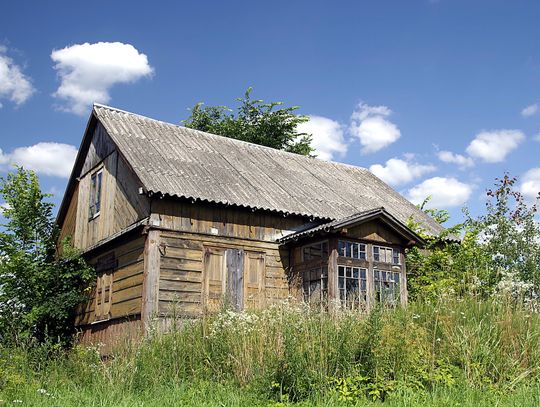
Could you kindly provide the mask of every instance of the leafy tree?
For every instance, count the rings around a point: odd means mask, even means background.
[[[244,141],[308,156],[315,150],[311,147],[311,135],[297,132],[297,124],[308,121],[308,117],[293,113],[299,106],[281,107],[282,102],[274,102],[266,103],[260,99],[251,99],[252,87],[246,90],[243,98],[237,98],[239,105],[235,114],[226,106],[205,106],[201,103],[196,104],[191,110],[191,114],[188,119],[181,122],[187,127]]]
[[[535,298],[540,291],[540,226],[535,217],[538,209],[537,203],[528,204],[520,192],[515,189],[516,179],[505,174],[503,178],[496,180],[494,188],[487,191],[486,213],[474,219],[465,208],[466,222],[448,229],[440,236],[433,237],[425,234],[420,225],[410,221],[409,226],[423,235],[427,242],[427,247],[423,249],[413,248],[407,254],[408,281],[411,298],[433,298],[446,291],[462,294],[468,293],[485,297],[504,292],[509,293],[514,297],[529,299]],[[435,209],[424,209],[429,199],[420,207],[441,224],[449,219],[448,212]]]
[[[25,338],[33,338],[41,341],[48,339],[67,341],[73,328],[74,309],[84,298],[84,289],[88,287],[93,278],[93,272],[79,255],[65,241],[63,250],[56,251],[58,231],[52,212],[53,204],[45,200],[50,196],[42,193],[36,173],[19,168],[0,179],[0,193],[5,203],[2,215],[6,223],[0,233],[0,338],[3,342]]]

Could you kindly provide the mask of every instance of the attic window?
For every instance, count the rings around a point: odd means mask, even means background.
[[[101,192],[102,178],[103,170],[101,169],[91,175],[91,183],[89,207],[89,216],[90,220],[95,218],[100,214],[101,204]]]

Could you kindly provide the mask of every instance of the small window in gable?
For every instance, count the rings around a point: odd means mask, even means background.
[[[103,170],[101,169],[91,175],[91,181],[89,207],[89,216],[90,220],[95,218],[100,214],[101,206],[101,191]]]

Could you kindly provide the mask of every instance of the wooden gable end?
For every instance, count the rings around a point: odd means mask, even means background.
[[[81,147],[81,151],[77,159],[68,190],[69,196],[64,197],[62,218],[60,219],[61,239],[71,236],[74,246],[82,250],[96,245],[112,235],[120,232],[134,223],[149,216],[149,198],[138,193],[141,184],[101,123],[97,121],[89,129]],[[96,187],[99,191],[99,208],[95,209]],[[96,186],[96,175],[100,177]]]
[[[394,231],[384,222],[379,219],[375,219],[355,226],[346,228],[342,231],[342,235],[351,238],[365,240],[382,243],[400,245],[406,245],[407,241],[404,237]]]

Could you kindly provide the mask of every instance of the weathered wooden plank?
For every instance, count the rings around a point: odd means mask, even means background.
[[[160,278],[160,285],[159,287],[161,295],[161,291],[176,291],[195,292],[202,293],[202,282],[191,282],[180,280],[173,280],[164,278]]]
[[[202,303],[201,293],[199,292],[186,291],[172,290],[173,291],[165,290],[160,290],[160,301],[184,302],[197,303]]]
[[[203,267],[202,261],[182,258],[178,258],[162,257],[161,268],[181,270],[190,271],[197,271],[201,272]]]
[[[161,268],[160,273],[160,279],[164,279],[177,281],[196,282],[202,282],[202,272],[200,271],[171,270],[172,269]]]
[[[151,317],[158,311],[157,309],[159,296],[159,284],[160,262],[161,258],[160,249],[160,230],[148,230],[148,235],[146,241],[144,253],[144,274],[143,293],[141,317],[143,322],[144,329],[150,327]]]
[[[142,289],[142,285],[137,285],[129,287],[123,289],[115,290],[113,282],[113,292],[112,301],[113,305],[117,304],[136,298],[141,298],[143,293]]]

